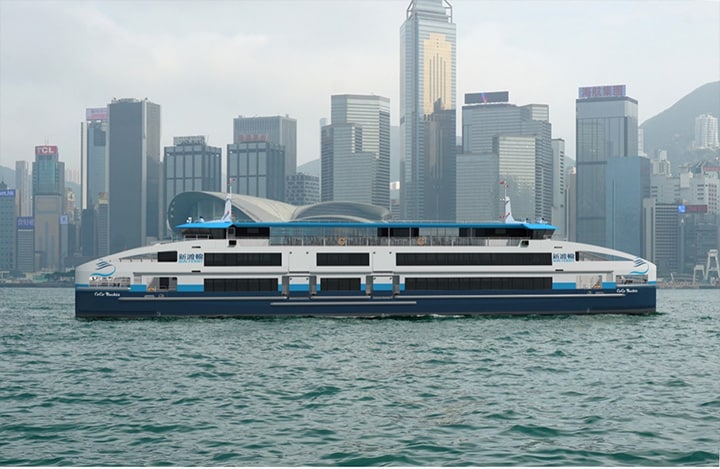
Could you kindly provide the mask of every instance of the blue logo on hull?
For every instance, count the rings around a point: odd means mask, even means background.
[[[91,276],[109,277],[113,275],[116,271],[116,267],[113,265],[102,259],[100,259],[96,264],[96,271],[91,274]]]

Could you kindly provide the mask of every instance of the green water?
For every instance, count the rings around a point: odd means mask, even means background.
[[[326,319],[75,321],[72,289],[3,289],[0,297],[0,465],[182,465],[186,466],[389,465],[666,465],[717,466],[720,447],[720,290],[662,290],[657,293],[659,314],[647,316],[581,316],[391,320]]]

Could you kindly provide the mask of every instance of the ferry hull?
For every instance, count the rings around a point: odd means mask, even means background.
[[[647,314],[656,312],[656,290],[653,285],[644,287],[588,290],[516,291],[451,292],[447,291],[440,292],[378,296],[352,295],[294,296],[286,297],[278,295],[256,296],[183,292],[171,292],[152,294],[124,291],[76,288],[76,317],[90,319],[113,318],[204,317],[390,317],[504,315],[593,314]]]

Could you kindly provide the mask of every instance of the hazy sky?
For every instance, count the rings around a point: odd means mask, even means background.
[[[80,125],[87,107],[103,107],[115,97],[146,98],[162,106],[162,145],[172,145],[172,136],[206,135],[212,145],[225,148],[232,138],[232,118],[239,116],[288,115],[298,120],[298,164],[319,158],[319,119],[330,115],[330,95],[345,93],[382,95],[391,99],[391,123],[398,125],[399,89],[399,32],[410,0],[238,1],[74,1],[0,0],[0,165],[14,168],[16,159],[34,160],[34,145],[56,144],[68,168],[80,168]],[[509,90],[512,104],[549,103],[554,138],[565,138],[568,156],[575,156],[574,102],[579,85],[627,84],[627,94],[639,101],[640,122],[655,115],[697,87],[720,78],[720,0],[610,1],[601,0],[521,1],[451,0],[457,32],[457,101],[460,106],[465,92]]]

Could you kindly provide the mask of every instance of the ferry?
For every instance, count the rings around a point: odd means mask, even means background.
[[[230,201],[226,202],[225,217],[216,221],[186,223],[178,227],[183,239],[124,251],[78,266],[75,275],[76,318],[240,317],[367,317],[371,318],[437,316],[581,314],[647,314],[656,312],[656,265],[646,260],[620,251],[586,244],[551,239],[556,227],[542,222],[514,221],[506,197],[506,220],[489,223],[381,222],[235,222],[230,219]]]

